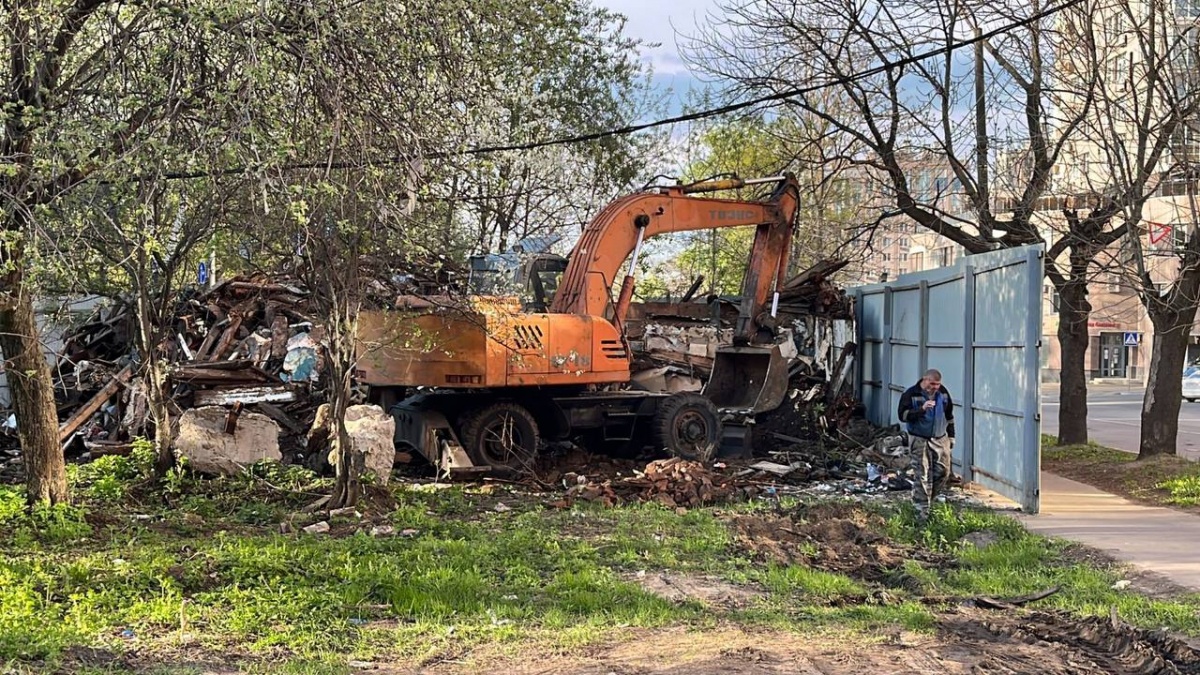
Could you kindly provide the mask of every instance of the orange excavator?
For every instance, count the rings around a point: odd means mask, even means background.
[[[411,447],[449,474],[528,467],[543,440],[560,440],[583,435],[590,441],[652,444],[676,456],[704,461],[712,460],[722,440],[721,410],[761,412],[779,407],[787,391],[787,366],[775,342],[778,293],[785,280],[799,195],[797,180],[790,175],[759,179],[721,178],[685,185],[652,188],[615,200],[587,225],[559,277],[551,265],[542,265],[529,273],[528,284],[546,311],[531,311],[515,297],[471,295],[467,301],[441,296],[404,296],[392,310],[361,313],[359,320],[359,374],[375,401],[389,408],[396,421],[396,444]],[[630,390],[631,353],[624,329],[635,286],[637,265],[645,240],[664,233],[756,226],[733,343],[718,349],[710,379],[703,391],[670,394]],[[769,197],[759,202],[696,196],[754,185],[774,185]],[[613,302],[614,281],[628,259],[628,268]]]

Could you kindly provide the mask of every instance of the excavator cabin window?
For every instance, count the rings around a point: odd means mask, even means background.
[[[519,298],[525,312],[539,313],[548,311],[567,265],[566,257],[550,254],[522,255],[519,260],[512,258],[512,253],[500,255],[473,256],[471,260],[470,292],[474,295],[489,296],[515,296]]]

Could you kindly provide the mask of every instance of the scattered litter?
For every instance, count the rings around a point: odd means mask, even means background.
[[[1119,580],[1112,585],[1111,589],[1120,591],[1128,588],[1132,585],[1132,581],[1128,580]]]
[[[513,509],[502,502],[498,502],[494,507],[494,511],[500,513],[510,512]]]
[[[380,525],[373,527],[370,531],[370,536],[375,537],[381,537],[392,536],[395,532],[395,528],[390,525]]]
[[[362,514],[353,507],[343,507],[345,508],[334,509],[329,512],[329,516],[332,518],[348,517],[361,518]]]
[[[310,534],[315,534],[326,533],[330,531],[330,524],[326,521],[321,521],[305,527],[304,526],[303,531]]]
[[[414,537],[419,534],[419,530],[415,529],[403,529],[400,533],[401,536],[406,537]]]
[[[786,476],[794,471],[797,467],[775,463],[768,461],[761,461],[754,464],[750,465],[750,469],[767,472],[780,477]]]
[[[671,508],[694,507],[729,501],[743,501],[759,493],[759,488],[730,476],[712,471],[700,463],[679,458],[652,461],[632,476],[611,478],[600,482],[579,482],[567,490],[564,501],[555,505],[566,507],[576,500],[601,503],[610,506],[626,502],[656,502]]]

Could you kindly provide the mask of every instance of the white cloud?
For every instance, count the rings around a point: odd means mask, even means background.
[[[644,50],[643,58],[652,65],[656,73],[666,75],[688,73],[688,68],[680,54],[678,46],[681,37],[685,38],[698,32],[698,26],[705,24],[710,13],[718,14],[717,0],[596,0],[596,4],[625,15],[629,19],[625,31],[631,36],[660,46]]]

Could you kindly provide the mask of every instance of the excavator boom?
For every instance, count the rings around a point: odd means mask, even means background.
[[[799,186],[791,175],[767,180],[779,182],[770,198],[761,202],[688,196],[701,192],[735,188],[765,180],[749,181],[730,179],[684,186],[675,186],[628,196],[611,203],[588,225],[572,253],[550,311],[556,313],[611,317],[621,324],[631,293],[636,260],[631,262],[617,306],[612,308],[611,293],[622,265],[645,239],[667,233],[753,226],[757,228],[743,286],[743,306],[737,332],[742,341],[753,340],[754,322],[766,307],[773,291],[783,284],[788,262],[793,220],[798,204]]]

